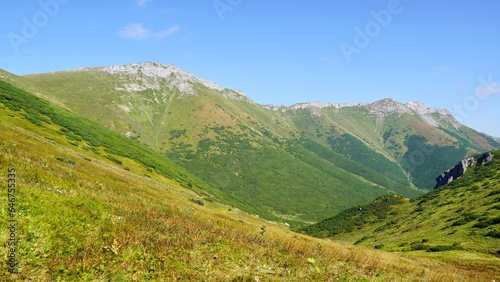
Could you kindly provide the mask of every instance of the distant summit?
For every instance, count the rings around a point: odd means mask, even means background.
[[[225,88],[211,81],[199,78],[194,75],[184,71],[172,64],[161,64],[149,62],[141,63],[125,65],[111,66],[98,69],[112,74],[119,74],[134,75],[139,78],[142,77],[146,77],[152,79],[159,78],[170,79],[173,84],[182,92],[188,92],[193,93],[194,91],[191,85],[193,83],[198,83],[203,85],[208,88],[220,91],[223,91]],[[142,86],[157,89],[159,89],[158,84],[148,85],[146,84]]]
[[[163,64],[151,62],[144,62],[122,65],[99,67],[92,67],[70,70],[70,72],[104,72],[127,81],[121,85],[116,87],[115,90],[124,91],[130,93],[144,91],[149,89],[160,91],[166,86],[171,90],[177,89],[182,95],[192,95],[196,94],[195,85],[201,85],[206,88],[218,91],[228,98],[238,100],[242,100],[253,103],[242,91],[234,89],[229,89],[210,81],[196,76],[183,70],[172,64]]]
[[[282,106],[264,105],[265,108],[276,111],[298,110],[303,109],[310,109],[315,115],[320,115],[320,109],[325,109],[330,108],[337,109],[358,107],[368,109],[371,114],[380,117],[385,117],[394,114],[402,115],[403,114],[415,114],[417,115],[428,124],[437,127],[442,126],[441,122],[434,117],[436,115],[448,122],[456,129],[460,128],[460,124],[447,109],[428,107],[423,103],[418,101],[412,101],[405,104],[399,102],[395,99],[391,98],[387,98],[371,103],[362,102],[358,103],[336,103],[314,102],[297,103],[288,107]]]

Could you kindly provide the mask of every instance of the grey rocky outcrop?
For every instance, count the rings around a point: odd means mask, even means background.
[[[477,159],[477,162],[479,166],[483,165],[485,163],[489,162],[493,159],[494,155],[492,152],[486,152]]]
[[[473,167],[476,163],[480,166],[492,160],[495,155],[490,152],[486,152],[480,156],[477,160],[472,157],[467,158],[462,160],[456,165],[447,170],[441,174],[436,178],[436,184],[435,188],[437,188],[447,184],[457,179],[463,175],[467,170],[469,168]]]

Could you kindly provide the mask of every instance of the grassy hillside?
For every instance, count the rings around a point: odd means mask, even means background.
[[[152,63],[143,63],[105,68],[88,68],[79,70],[24,76],[19,79],[19,87],[34,89],[43,97],[133,140],[143,143],[215,188],[211,193],[238,201],[238,207],[272,220],[288,222],[293,225],[317,221],[336,214],[347,208],[368,203],[378,196],[390,193],[398,193],[410,198],[420,196],[424,190],[432,188],[432,178],[469,153],[500,146],[471,130],[451,124],[446,117],[435,115],[441,126],[432,126],[414,112],[381,116],[371,113],[370,106],[337,108],[332,106],[320,108],[267,107],[256,104],[246,97],[232,90],[212,87],[171,66]],[[398,102],[387,100],[389,104]]]
[[[158,89],[148,89],[130,93],[120,89],[147,77],[117,76],[90,69],[84,71],[62,72],[54,76],[50,74],[26,77],[44,90],[48,99],[57,99],[69,109],[109,128],[147,145],[218,189],[222,193],[242,202],[239,206],[249,212],[255,212],[268,219],[285,221],[293,225],[305,222],[315,221],[355,205],[367,203],[376,197],[394,190],[411,198],[421,194],[418,190],[411,188],[405,175],[399,167],[379,154],[372,154],[383,162],[383,166],[370,162],[371,167],[364,169],[366,165],[358,157],[347,158],[331,149],[330,145],[322,145],[310,151],[311,140],[301,138],[294,125],[289,122],[290,117],[267,110],[246,100],[229,99],[220,92],[200,85],[194,85],[196,95],[184,93],[178,89],[169,87],[170,80],[158,78]],[[354,151],[363,145],[349,149]]]
[[[16,111],[24,118],[40,128],[48,127],[57,131],[58,136],[76,148],[82,149],[91,153],[96,156],[101,156],[122,166],[126,170],[130,170],[128,163],[135,162],[141,165],[141,169],[146,175],[154,172],[175,180],[181,185],[194,191],[208,199],[221,201],[236,206],[244,206],[248,212],[257,212],[250,206],[242,204],[239,200],[232,198],[215,187],[211,186],[149,148],[134,140],[106,129],[97,124],[81,118],[73,113],[58,107],[0,80],[0,101],[8,109]]]
[[[15,183],[15,191],[1,193],[2,213],[0,220],[0,251],[2,255],[0,281],[169,281],[175,280],[214,281],[419,281],[423,278],[435,281],[457,281],[461,279],[482,281],[495,277],[480,269],[466,269],[425,259],[411,258],[364,248],[310,238],[291,232],[283,225],[262,220],[234,208],[208,201],[192,191],[179,185],[187,181],[204,184],[167,162],[157,162],[154,169],[133,157],[133,152],[154,155],[135,143],[61,109],[34,98],[10,85],[1,83],[0,95],[0,182],[3,187]],[[18,264],[11,275],[7,255],[12,253]],[[9,240],[13,235],[16,240],[16,250],[11,252],[7,250]],[[13,223],[16,227],[13,233],[8,229]],[[114,152],[105,151],[114,147]]]
[[[409,197],[416,197],[422,193],[414,189],[408,189],[412,185],[401,167],[379,148],[356,136],[353,132],[363,131],[373,125],[370,118],[365,115],[361,114],[359,110],[351,109],[344,116],[327,109],[322,116],[316,115],[308,109],[298,109],[300,110],[287,112],[300,134],[300,138],[295,141],[317,156],[329,162],[330,164],[343,169],[351,173],[359,176],[375,184],[386,188],[391,191],[399,192]],[[349,121],[346,125],[345,119],[349,116]],[[345,129],[347,125],[352,131]],[[365,134],[360,136],[366,137],[369,135]],[[368,131],[375,132],[372,126],[372,130]]]
[[[495,157],[493,161],[480,167],[476,166],[468,170],[465,175],[449,184],[434,190],[414,200],[409,200],[397,195],[381,197],[368,205],[349,209],[334,217],[322,221],[317,224],[304,227],[303,232],[320,237],[328,237],[357,244],[369,246],[390,251],[413,253],[429,252],[440,254],[433,255],[457,263],[465,264],[467,256],[478,257],[490,257],[492,261],[488,263],[490,269],[500,275],[500,177],[500,151],[494,151]]]

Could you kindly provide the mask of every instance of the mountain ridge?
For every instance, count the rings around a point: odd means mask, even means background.
[[[25,76],[12,78],[29,87],[35,88],[40,95],[78,114],[148,146],[233,198],[239,198],[245,206],[257,207],[263,217],[289,221],[293,224],[316,221],[355,205],[369,202],[378,196],[393,192],[413,198],[434,186],[429,179],[466,155],[500,146],[484,136],[462,125],[457,129],[445,110],[429,108],[418,102],[402,104],[391,98],[368,104],[305,103],[289,107],[259,105],[239,92],[209,83],[170,65],[142,63],[121,66],[86,68],[77,70]]]
[[[173,76],[175,85],[182,92],[194,93],[194,90],[185,82],[199,83],[208,88],[222,92],[227,91],[233,92],[240,96],[246,97],[247,102],[256,103],[245,95],[243,91],[235,89],[231,89],[206,79],[198,77],[179,68],[172,64],[165,64],[150,62],[128,64],[100,67],[89,67],[57,72],[73,72],[95,70],[103,71],[112,74],[143,74],[148,77],[153,78],[158,77],[167,79]],[[460,124],[452,115],[450,111],[444,108],[428,107],[423,103],[419,101],[410,101],[406,103],[402,103],[393,98],[383,98],[370,103],[365,101],[344,103],[313,101],[307,102],[298,102],[289,106],[266,104],[258,104],[266,108],[274,110],[292,109],[290,110],[325,108],[332,107],[338,109],[348,107],[368,107],[372,113],[383,116],[386,116],[395,113],[407,113],[411,110],[421,115],[426,115],[426,119],[431,125],[435,125],[439,124],[428,115],[435,113],[448,117],[453,124]],[[117,89],[131,92],[144,90],[149,88],[159,90],[158,84],[146,84],[141,87],[137,85],[129,85],[129,89]],[[55,74],[56,72],[48,72]]]

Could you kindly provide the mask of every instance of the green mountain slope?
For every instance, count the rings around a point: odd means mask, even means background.
[[[43,97],[95,122],[147,145],[210,184],[221,194],[239,200],[242,208],[270,219],[287,221],[292,224],[319,220],[353,206],[366,203],[381,195],[395,192],[412,198],[423,193],[418,189],[430,189],[432,185],[427,180],[470,153],[500,147],[499,143],[457,123],[447,112],[429,109],[417,104],[404,105],[389,99],[365,105],[300,104],[289,107],[262,106],[254,103],[238,91],[227,89],[171,66],[151,63],[85,69],[20,77],[19,87],[34,89]]]
[[[472,169],[468,169],[463,176],[447,185],[434,190],[414,200],[409,201],[403,197],[395,195],[381,197],[366,206],[361,206],[349,209],[331,218],[326,219],[314,225],[304,227],[302,231],[316,236],[329,237],[354,243],[394,251],[414,251],[425,250],[429,252],[435,252],[451,250],[477,252],[500,256],[500,182],[500,151],[494,151],[495,156],[492,161],[481,166],[475,165]]]
[[[8,83],[0,82],[0,181],[3,188],[15,183],[15,191],[0,193],[3,215],[0,219],[0,246],[2,271],[0,281],[241,281],[326,281],[330,279],[345,281],[419,281],[423,278],[442,281],[454,281],[464,277],[471,281],[492,280],[495,276],[479,267],[464,269],[448,264],[430,262],[425,259],[410,259],[394,254],[310,238],[290,232],[284,225],[262,220],[236,209],[210,201],[193,192],[207,193],[209,186],[144,146],[23,91]],[[8,244],[12,237],[16,240],[15,250]],[[10,262],[16,263],[12,274]]]
[[[122,165],[124,170],[130,170],[127,164],[134,163],[140,165],[145,174],[157,173],[165,177],[173,179],[181,185],[209,198],[214,197],[227,203],[238,203],[233,199],[229,198],[226,194],[219,194],[218,190],[214,188],[156,152],[137,142],[104,128],[99,125],[82,118],[69,111],[60,108],[48,102],[0,80],[0,101],[6,109],[18,112],[22,118],[41,128],[47,127],[57,132],[59,140],[63,140],[76,148],[90,152],[95,156],[101,156],[115,163]],[[46,137],[51,141],[54,137]]]

